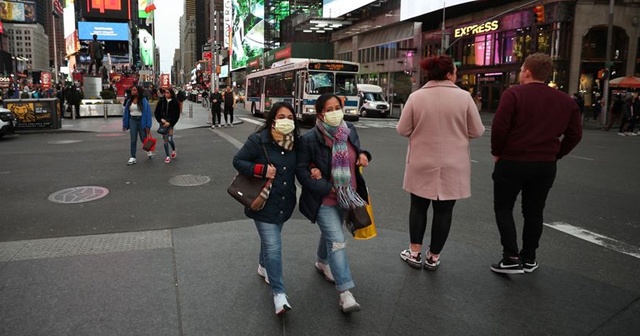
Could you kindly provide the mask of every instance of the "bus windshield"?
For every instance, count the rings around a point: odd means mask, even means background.
[[[309,78],[308,93],[312,94],[335,93],[339,95],[357,95],[356,79],[355,74],[336,73],[328,72],[321,72],[309,71]]]

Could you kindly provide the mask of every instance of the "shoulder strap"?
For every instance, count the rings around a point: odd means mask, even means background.
[[[266,148],[263,143],[262,146],[264,152],[267,159],[268,164],[271,164],[268,153],[267,153]]]

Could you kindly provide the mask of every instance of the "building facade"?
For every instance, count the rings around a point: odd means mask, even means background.
[[[29,24],[7,23],[3,25],[8,39],[9,47],[9,53],[13,56],[16,61],[15,65],[18,72],[22,72],[26,70],[31,72],[36,71],[49,71],[49,39],[44,30],[42,24]]]
[[[52,1],[44,1],[45,11],[43,17],[45,32],[49,39],[49,63],[51,68],[55,67],[54,62],[57,58],[57,67],[59,67],[64,59],[65,55],[65,41],[63,19],[63,15],[60,15],[60,17],[56,18],[51,14],[53,11],[53,5]],[[54,21],[55,23],[55,37],[54,34]]]

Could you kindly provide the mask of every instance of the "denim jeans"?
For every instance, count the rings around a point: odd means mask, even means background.
[[[346,242],[342,226],[347,211],[336,206],[329,206],[321,205],[317,217],[317,224],[321,231],[317,252],[317,258],[320,263],[329,264],[336,285],[336,289],[340,292],[348,290],[355,286],[351,276],[349,265],[346,252]]]
[[[259,264],[266,269],[269,281],[273,294],[285,293],[285,290],[283,282],[282,253],[281,232],[284,223],[275,224],[254,220],[255,225],[259,234],[261,241],[260,245]]]
[[[173,127],[168,128],[168,133],[163,135],[163,143],[166,155],[168,157],[170,156],[169,145],[173,151],[176,147],[173,138]]]
[[[556,162],[526,162],[503,160],[496,162],[492,177],[494,182],[494,210],[503,248],[503,256],[508,257],[520,257],[525,260],[535,260],[536,254],[543,228],[543,213],[548,193],[553,184],[556,174]],[[522,251],[518,252],[517,234],[513,214],[513,209],[517,196],[522,191],[521,199],[524,222],[522,237],[523,245]]]
[[[142,142],[146,136],[146,131],[141,125],[141,118],[137,117],[130,117],[129,123],[130,137],[130,154],[132,158],[136,158],[137,144],[137,138],[139,137]]]

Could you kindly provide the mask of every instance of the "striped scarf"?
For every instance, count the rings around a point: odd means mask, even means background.
[[[285,135],[277,131],[273,130],[272,129],[271,134],[271,135],[274,140],[279,146],[288,151],[290,151],[293,149],[294,141],[294,137],[293,133],[292,133]]]
[[[352,187],[351,166],[356,164],[349,161],[349,152],[347,143],[350,132],[344,120],[339,126],[335,127],[326,124],[317,118],[316,126],[322,134],[328,137],[332,142],[332,156],[331,173],[334,187],[336,191],[338,204],[342,208],[347,209],[366,206],[366,203]]]

